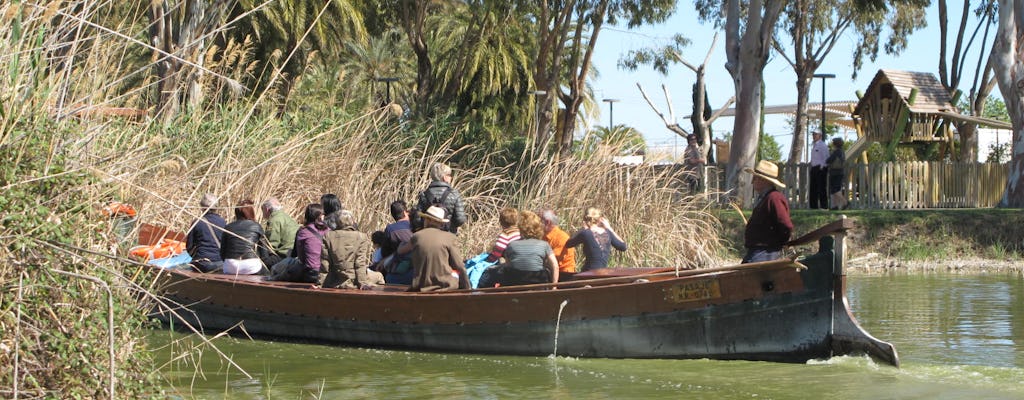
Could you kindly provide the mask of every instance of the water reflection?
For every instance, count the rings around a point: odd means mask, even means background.
[[[853,276],[849,279],[851,304],[862,325],[876,337],[895,343],[904,364],[902,370],[878,365],[865,357],[840,357],[801,365],[738,361],[682,360],[626,360],[458,355],[259,341],[222,337],[213,342],[250,375],[251,379],[203,345],[186,352],[198,339],[167,331],[154,331],[150,339],[162,360],[172,360],[164,370],[178,395],[185,398],[275,399],[280,398],[333,398],[578,399],[664,398],[669,399],[796,399],[819,398],[856,399],[1024,399],[1024,351],[1020,342],[1024,333],[1024,282],[1017,276],[900,275],[871,277]]]

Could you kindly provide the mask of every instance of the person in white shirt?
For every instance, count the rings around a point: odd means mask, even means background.
[[[826,161],[829,155],[828,145],[824,142],[821,131],[813,131],[812,134],[813,141],[811,147],[809,186],[808,200],[810,209],[829,209],[827,190],[828,168]]]

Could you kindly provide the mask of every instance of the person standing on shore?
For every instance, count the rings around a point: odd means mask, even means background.
[[[782,249],[784,244],[789,241],[794,227],[790,217],[788,202],[784,194],[777,190],[785,188],[785,184],[779,180],[779,170],[777,165],[769,161],[760,160],[755,169],[745,168],[745,172],[752,174],[751,183],[757,197],[751,216],[746,226],[744,236],[744,245],[747,250],[746,254],[743,258],[742,263],[747,263],[776,260],[782,256]]]
[[[831,210],[847,209],[848,205],[848,201],[843,191],[845,176],[845,156],[844,143],[842,138],[837,137],[832,139],[833,150],[826,161],[828,166],[829,189],[831,204]]]
[[[812,134],[813,141],[811,147],[808,200],[810,209],[828,209],[827,188],[828,166],[826,161],[829,155],[828,147],[823,138],[822,132],[815,130]]]

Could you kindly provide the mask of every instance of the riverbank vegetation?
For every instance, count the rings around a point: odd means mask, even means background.
[[[488,8],[453,3],[442,13],[434,2],[226,2],[150,2],[148,9],[129,2],[9,1],[0,7],[0,86],[0,289],[0,397],[119,398],[159,397],[160,366],[153,365],[144,344],[147,310],[160,304],[145,273],[123,255],[132,242],[129,222],[145,220],[185,232],[199,213],[198,201],[205,192],[218,195],[222,206],[277,196],[292,216],[323,193],[335,192],[367,232],[388,223],[387,204],[396,199],[411,200],[427,183],[427,165],[443,161],[455,167],[455,184],[466,200],[471,221],[460,233],[460,247],[466,257],[485,251],[498,231],[497,214],[503,206],[556,209],[567,231],[577,226],[586,207],[601,207],[631,249],[612,260],[616,265],[701,267],[729,257],[725,248],[736,224],[723,215],[725,236],[711,204],[682,192],[680,170],[616,164],[612,157],[631,154],[637,137],[617,131],[597,136],[573,136],[578,118],[596,107],[586,83],[593,44],[580,33],[566,41],[578,24],[570,10],[560,10],[558,31],[534,39],[532,20],[510,10],[507,2],[487,2]],[[631,26],[666,18],[675,2],[651,1],[636,9],[601,10]],[[133,205],[136,216],[103,211],[113,201]],[[1019,253],[1019,239],[1007,238],[1000,246]],[[183,346],[181,361],[198,354]],[[527,50],[508,40],[523,37]],[[573,106],[560,115],[558,101]],[[799,226],[808,229],[819,222],[808,219]]]
[[[901,265],[921,269],[929,263],[941,270],[949,266],[951,260],[970,260],[971,270],[1021,270],[1020,262],[1024,259],[1024,230],[1018,229],[1024,222],[1024,214],[1017,209],[991,209],[870,210],[825,211],[821,210],[792,210],[792,217],[797,235],[803,234],[845,215],[854,221],[856,227],[848,236],[849,259],[871,260],[872,265],[886,266],[879,271],[892,270]],[[739,214],[732,210],[723,210],[716,214],[723,228],[722,235],[726,245],[726,254],[737,258],[742,246],[743,224]]]
[[[156,222],[184,232],[199,213],[198,200],[205,192],[216,193],[225,207],[244,199],[280,198],[292,215],[325,192],[337,193],[366,230],[379,229],[388,221],[387,204],[396,198],[411,201],[427,183],[427,165],[445,161],[455,168],[455,183],[467,201],[471,222],[460,234],[460,245],[466,257],[485,251],[497,235],[497,211],[506,206],[530,209],[553,207],[562,217],[567,231],[576,228],[586,207],[600,207],[632,248],[612,262],[622,265],[681,265],[696,267],[713,263],[721,247],[708,204],[678,193],[679,171],[642,166],[628,168],[610,161],[623,150],[617,140],[579,140],[577,156],[553,147],[536,146],[520,132],[533,105],[520,86],[488,92],[466,77],[467,88],[448,81],[454,99],[434,98],[421,104],[416,114],[394,102],[381,104],[383,86],[369,75],[358,78],[322,63],[303,64],[302,73],[283,77],[278,56],[314,58],[325,49],[316,46],[301,54],[273,53],[257,59],[254,35],[240,40],[214,34],[187,38],[164,32],[149,32],[183,46],[218,36],[220,47],[200,64],[198,55],[171,56],[183,47],[150,46],[140,39],[155,22],[147,12],[185,12],[155,7],[147,11],[109,5],[80,7],[59,2],[7,2],[0,6],[1,25],[12,29],[0,31],[0,150],[6,162],[0,166],[0,239],[3,261],[0,266],[0,397],[123,398],[159,397],[160,367],[152,364],[144,344],[147,310],[160,304],[142,270],[122,256],[131,243],[130,221]],[[138,215],[110,215],[103,210],[114,201],[132,205]],[[515,103],[523,114],[505,114],[482,106]],[[196,353],[182,348],[183,359]],[[395,97],[406,87],[396,83]]]

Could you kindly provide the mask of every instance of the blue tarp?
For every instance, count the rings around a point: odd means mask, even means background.
[[[182,252],[182,253],[168,257],[157,259],[149,260],[146,264],[157,266],[161,268],[171,268],[182,264],[186,264],[191,263],[192,259],[188,252]]]
[[[466,259],[465,266],[470,283],[472,288],[477,288],[480,279],[484,271],[488,268],[495,265],[497,263],[485,261],[489,254],[487,253],[483,253],[467,260]]]

